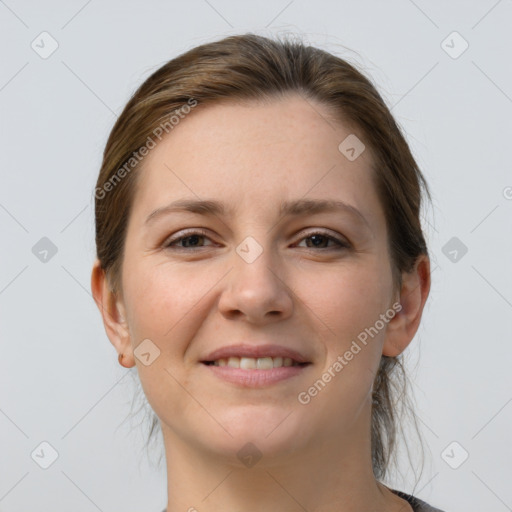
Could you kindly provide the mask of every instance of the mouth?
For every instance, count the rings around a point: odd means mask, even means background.
[[[300,362],[288,357],[271,357],[269,356],[256,358],[232,356],[228,358],[222,358],[212,361],[202,361],[202,363],[208,366],[215,366],[235,368],[246,370],[270,370],[274,368],[305,366],[312,363],[306,362]]]
[[[214,351],[200,362],[211,375],[225,382],[247,388],[267,387],[280,382],[292,380],[303,373],[307,368],[313,364],[307,357],[295,350],[275,345],[236,345],[221,348]]]

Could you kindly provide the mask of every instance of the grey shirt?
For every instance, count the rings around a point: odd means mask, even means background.
[[[408,502],[412,507],[414,512],[443,512],[441,509],[435,508],[423,501],[418,498],[413,496],[394,489],[389,488],[392,492]]]
[[[441,510],[433,507],[428,504],[420,499],[397,490],[389,488],[389,490],[396,494],[401,498],[406,500],[411,506],[414,512],[445,512]],[[165,508],[162,512],[166,512]]]

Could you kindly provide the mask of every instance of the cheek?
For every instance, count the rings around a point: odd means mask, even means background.
[[[155,264],[150,262],[148,257],[148,262],[140,261],[126,266],[125,280],[126,300],[132,342],[135,346],[143,339],[148,338],[154,341],[162,352],[169,355],[183,353],[188,343],[201,324],[205,306],[208,301],[208,293],[219,278],[206,270],[201,271],[196,268],[180,266],[169,262]]]
[[[194,405],[189,396],[184,390],[190,388],[188,363],[195,363],[186,359],[186,350],[204,321],[204,315],[208,307],[208,292],[219,278],[212,275],[190,270],[168,263],[152,265],[143,261],[128,261],[124,278],[125,297],[132,345],[135,351],[142,340],[149,339],[155,344],[160,353],[148,367],[136,358],[137,370],[142,387],[149,403],[160,418],[166,418],[170,425],[174,418],[181,417]]]
[[[309,318],[317,324],[321,339],[325,347],[325,358],[315,377],[320,380],[329,382],[320,393],[313,407],[316,414],[323,414],[323,408],[329,409],[329,404],[345,404],[338,410],[340,414],[339,421],[343,421],[343,414],[348,410],[354,412],[364,403],[371,390],[382,354],[382,346],[384,341],[385,327],[379,319],[381,314],[385,314],[388,308],[391,290],[391,277],[385,265],[378,257],[368,255],[361,264],[349,264],[341,266],[335,271],[318,273],[313,277],[312,272],[303,272],[302,277],[302,296],[314,314],[308,313]]]
[[[348,418],[356,419],[361,409],[370,400],[372,387],[381,357],[385,328],[376,331],[372,330],[382,314],[386,312],[389,298],[388,294],[391,280],[381,276],[381,269],[379,265],[368,265],[358,268],[355,264],[323,278],[317,275],[315,280],[304,281],[304,291],[308,293],[307,304],[314,313],[308,312],[308,317],[316,324],[325,348],[325,358],[306,388],[301,390],[303,399],[308,401],[307,409],[312,417],[323,418],[325,433],[335,434],[347,426]]]
[[[364,329],[374,324],[381,314],[387,310],[391,295],[391,277],[389,269],[378,256],[369,254],[359,260],[347,259],[345,263],[335,266],[325,267],[320,270],[316,267],[302,263],[300,272],[294,280],[295,285],[302,302],[309,307],[308,317],[316,320],[324,338],[329,341],[329,345],[335,344],[340,346],[350,338],[355,337]]]

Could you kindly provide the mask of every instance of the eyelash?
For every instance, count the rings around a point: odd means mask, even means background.
[[[167,240],[164,244],[165,248],[175,250],[192,251],[196,249],[200,249],[205,247],[200,246],[196,248],[194,247],[177,247],[173,245],[193,236],[198,235],[209,239],[207,231],[197,229],[186,233],[178,238]],[[300,239],[300,241],[319,235],[326,238],[329,241],[335,242],[338,247],[325,247],[319,249],[325,251],[333,250],[350,249],[351,247],[349,243],[339,239],[323,231],[314,231],[307,234]],[[306,247],[306,249],[315,249],[315,247]]]

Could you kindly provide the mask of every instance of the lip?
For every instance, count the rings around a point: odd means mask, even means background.
[[[225,381],[242,387],[253,388],[267,387],[277,383],[301,375],[311,364],[307,364],[302,366],[279,367],[267,370],[262,370],[254,369],[248,370],[226,366],[201,365],[208,371],[213,373],[213,375]]]
[[[243,387],[255,388],[262,387],[267,387],[277,383],[300,375],[311,365],[311,361],[304,355],[297,350],[279,345],[271,344],[252,345],[244,344],[240,344],[222,347],[213,351],[200,361],[206,370],[213,373],[213,375],[227,382]],[[230,357],[247,357],[251,358],[274,357],[290,358],[294,361],[302,364],[299,366],[278,367],[266,370],[233,368],[229,366],[217,366],[204,364],[221,359],[227,359]]]
[[[202,359],[201,362],[212,362],[219,359],[234,357],[247,357],[252,358],[277,357],[290,358],[299,363],[309,363],[311,362],[302,354],[296,350],[283,346],[272,344],[252,345],[242,344],[227,346],[215,350]],[[255,372],[270,372],[273,370],[249,370]],[[244,372],[248,370],[243,370]]]

